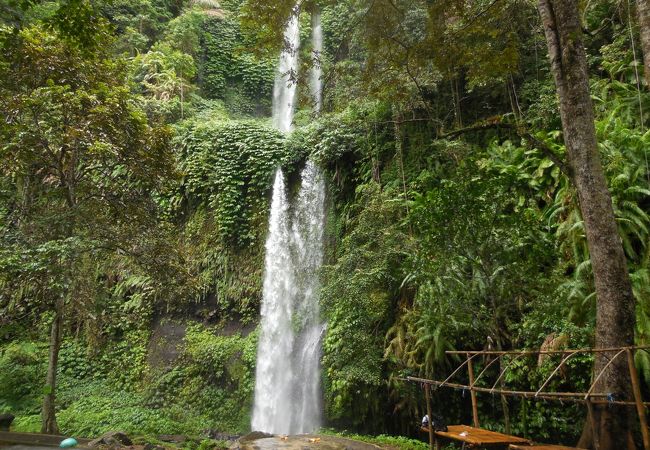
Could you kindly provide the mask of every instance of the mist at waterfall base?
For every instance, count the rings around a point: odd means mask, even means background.
[[[312,161],[308,161],[301,174],[301,188],[293,204],[289,200],[284,174],[279,168],[275,175],[266,249],[260,334],[256,370],[255,400],[251,426],[253,430],[279,434],[299,434],[312,432],[320,427],[322,406],[320,383],[320,345],[324,327],[320,320],[318,271],[323,260],[323,237],[325,214],[325,184],[323,174]],[[296,78],[298,67],[299,31],[297,7],[285,30],[285,40],[291,45],[282,52],[274,89],[273,108],[273,123],[282,132],[291,132],[296,98]],[[310,82],[312,93],[316,100],[316,111],[320,109],[321,76],[319,67],[315,66]],[[313,18],[313,47],[317,58],[322,46],[322,35],[319,15]]]

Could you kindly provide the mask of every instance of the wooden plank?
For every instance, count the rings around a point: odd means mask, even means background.
[[[530,440],[518,437],[464,425],[450,425],[447,432],[437,431],[434,433],[439,437],[466,443],[471,445],[488,446],[492,445],[497,446],[504,446],[510,444],[530,444]]]
[[[512,444],[509,446],[509,450],[587,450],[580,448],[574,447],[570,447],[558,445],[541,444],[525,445],[520,445]]]

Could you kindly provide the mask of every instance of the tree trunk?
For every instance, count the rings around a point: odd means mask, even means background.
[[[646,81],[646,85],[650,87],[650,0],[637,0],[637,11],[643,55],[644,65],[644,76]]]
[[[595,344],[597,348],[630,346],[634,344],[635,304],[625,256],[616,224],[610,195],[599,156],[595,130],[593,106],[590,97],[587,60],[583,42],[577,0],[539,0],[538,8],[542,19],[548,46],[551,67],[560,101],[560,110],[571,177],[576,189],[584,224],[594,276],[597,300],[597,311]],[[600,449],[605,450],[620,449],[630,432],[627,407],[602,407],[596,408],[597,429],[600,433]],[[630,380],[625,358],[620,358],[612,364],[599,383],[596,391],[614,394],[617,399],[631,399]],[[597,374],[613,355],[601,353],[596,355],[594,369]]]
[[[56,376],[58,364],[58,357],[61,344],[62,327],[64,303],[64,298],[60,297],[57,301],[55,306],[54,317],[51,327],[48,367],[46,382],[46,393],[44,399],[42,411],[42,425],[41,432],[48,434],[58,434],[58,428],[56,420],[55,406]]]

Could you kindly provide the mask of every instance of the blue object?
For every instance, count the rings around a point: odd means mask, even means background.
[[[59,446],[61,448],[71,448],[77,446],[78,444],[77,440],[73,438],[68,438],[61,441],[61,442]]]

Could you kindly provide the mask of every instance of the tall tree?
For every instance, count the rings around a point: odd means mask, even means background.
[[[561,117],[571,176],[577,192],[591,258],[597,297],[596,328],[595,344],[598,349],[634,345],[635,303],[623,248],[616,224],[610,195],[599,154],[594,121],[594,113],[590,93],[588,67],[582,36],[580,17],[577,0],[539,0],[538,7],[542,20],[548,46],[549,57],[559,99]],[[597,430],[600,434],[600,449],[621,449],[621,437],[630,435],[628,416],[626,408],[614,408],[600,407],[597,411]],[[620,357],[609,368],[599,384],[599,391],[614,394],[622,399],[631,399],[630,380],[626,359]],[[595,362],[595,372],[599,373],[613,355],[598,353]]]
[[[51,314],[50,350],[43,410],[42,432],[56,433],[55,402],[57,364],[66,308],[80,295],[75,291],[80,277],[89,276],[79,271],[84,255],[91,253],[100,260],[112,252],[130,253],[138,243],[138,235],[145,230],[144,221],[155,216],[151,193],[166,177],[172,160],[167,147],[168,131],[150,127],[143,112],[135,106],[134,98],[125,82],[126,68],[114,60],[102,49],[81,48],[58,33],[37,25],[0,36],[0,114],[6,119],[0,127],[0,175],[14,181],[16,188],[15,199],[4,223],[0,224],[0,272],[9,273],[12,281],[27,288],[0,293],[0,302],[13,296],[10,302],[33,302],[32,294],[39,299],[37,307]],[[108,37],[104,28],[97,28],[94,33]]]

